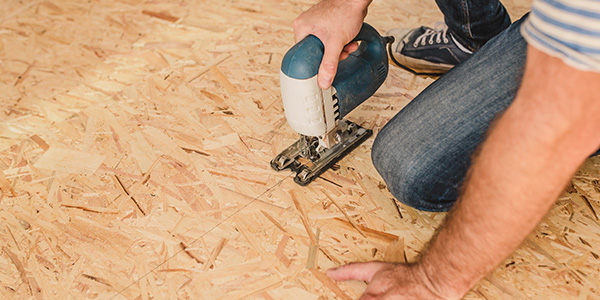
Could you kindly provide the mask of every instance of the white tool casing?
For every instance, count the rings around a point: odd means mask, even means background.
[[[286,118],[291,128],[302,135],[311,136],[320,136],[324,135],[335,128],[336,124],[335,120],[336,116],[335,105],[336,100],[334,99],[335,89],[332,87],[326,90],[322,90],[318,85],[317,76],[312,77],[308,79],[295,79],[288,76],[280,71],[280,81],[283,104]]]

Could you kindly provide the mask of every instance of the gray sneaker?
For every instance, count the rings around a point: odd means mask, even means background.
[[[448,30],[445,25],[439,29],[434,29],[423,26],[412,29],[406,29],[400,28],[392,29],[385,34],[394,36],[395,42],[389,46],[390,57],[393,62],[399,66],[417,74],[441,74],[446,72],[472,55],[473,53],[457,41]]]

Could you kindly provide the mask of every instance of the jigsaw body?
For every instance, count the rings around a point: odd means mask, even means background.
[[[301,135],[300,139],[277,156],[271,162],[271,166],[276,170],[290,169],[296,173],[294,181],[301,185],[306,185],[370,136],[372,131],[342,118],[374,94],[384,81],[388,72],[388,61],[386,47],[394,38],[383,37],[372,27],[365,23],[355,40],[359,42],[358,50],[350,54],[348,58],[339,63],[337,72],[331,88],[323,90],[318,86],[317,75],[324,51],[323,43],[315,36],[308,36],[290,49],[283,58],[280,75],[281,91],[286,119],[291,128]]]

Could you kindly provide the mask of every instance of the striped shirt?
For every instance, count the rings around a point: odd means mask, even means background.
[[[522,34],[529,43],[544,52],[561,58],[568,64],[579,69],[600,72],[600,0],[534,0],[530,16],[521,29]]]

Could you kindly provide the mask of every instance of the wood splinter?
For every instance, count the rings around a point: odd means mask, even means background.
[[[116,174],[114,177],[119,187],[120,187],[122,192],[132,200],[136,206],[144,216],[146,215],[145,211],[142,208],[136,199],[132,196],[124,185]]]
[[[156,12],[145,10],[144,11],[143,9],[142,14],[146,15],[163,20],[173,23],[177,22],[179,19],[180,18],[176,17],[164,12]]]

